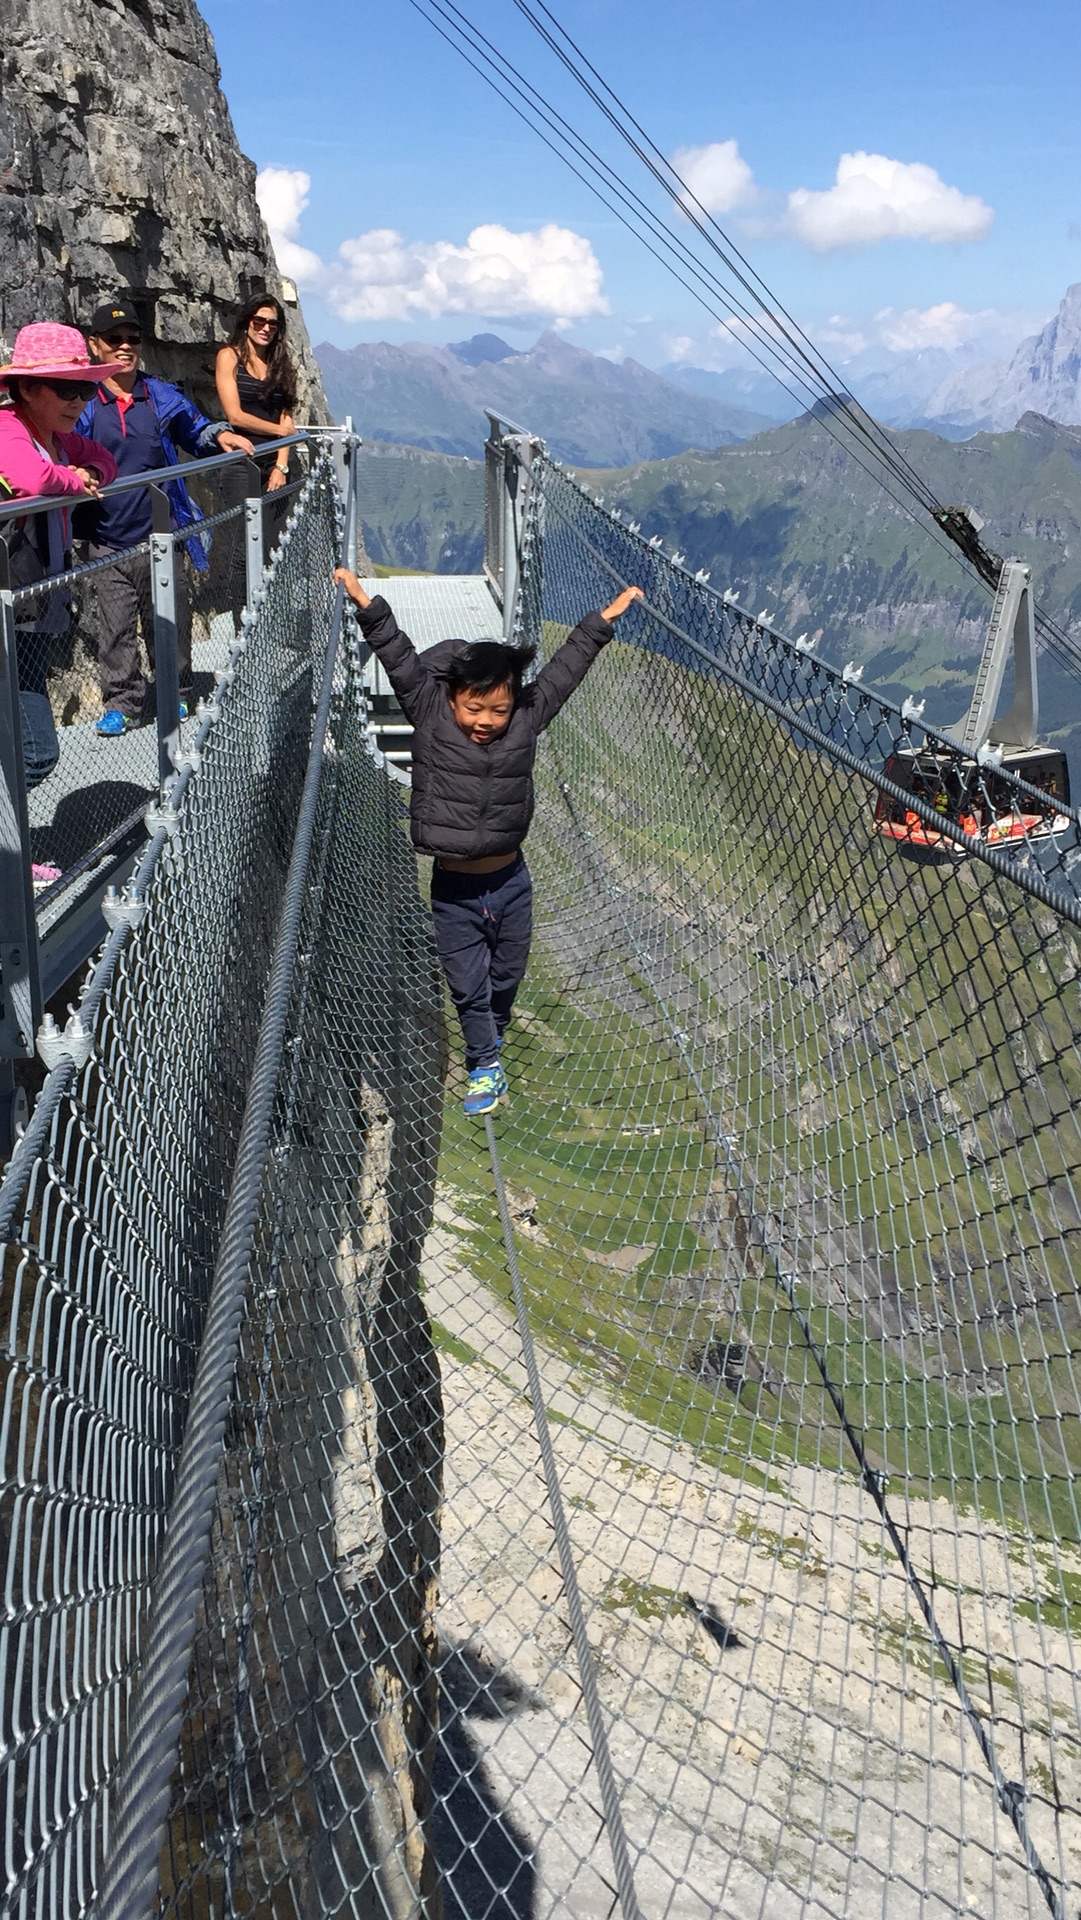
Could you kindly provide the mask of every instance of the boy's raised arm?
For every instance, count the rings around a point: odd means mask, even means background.
[[[538,730],[545,729],[585,676],[600,650],[613,637],[612,626],[636,600],[644,598],[643,589],[629,585],[603,611],[587,613],[541,671],[534,682]]]
[[[368,596],[352,570],[342,567],[334,570],[335,583],[340,583],[357,609],[360,626],[366,640],[378,656],[405,711],[413,719],[411,709],[423,693],[431,690],[431,681],[409,636],[400,629],[391,608],[381,595]]]

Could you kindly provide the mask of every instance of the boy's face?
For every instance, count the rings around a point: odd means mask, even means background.
[[[483,694],[472,688],[464,688],[448,696],[456,724],[477,744],[483,744],[497,737],[505,731],[514,708],[514,695],[510,685],[503,685]]]

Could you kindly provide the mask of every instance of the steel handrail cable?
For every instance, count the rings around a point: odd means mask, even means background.
[[[560,1564],[569,1617],[592,1744],[592,1759],[597,1772],[623,1920],[642,1920],[594,1664],[593,1651],[589,1641],[570,1532],[549,1425],[548,1413],[518,1260],[493,1121],[491,1112],[484,1115],[489,1155],[530,1396]]]
[[[145,1649],[137,1692],[129,1714],[126,1745],[116,1790],[108,1850],[93,1910],[98,1920],[144,1920],[155,1894],[158,1855],[186,1698],[189,1661],[215,1500],[222,1439],[228,1417],[250,1266],[277,1099],[280,1067],[285,1047],[323,767],[323,746],[329,721],[342,626],[343,588],[335,594],[322,681],[271,969],[204,1330],[163,1546],[155,1575]]]

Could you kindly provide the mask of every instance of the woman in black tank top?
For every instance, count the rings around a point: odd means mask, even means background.
[[[286,317],[280,302],[270,295],[255,295],[239,311],[229,344],[218,351],[215,368],[216,387],[223,412],[231,427],[248,435],[256,445],[294,432],[295,374],[286,344]],[[267,474],[266,489],[272,493],[286,484],[289,477],[288,452],[280,449]]]

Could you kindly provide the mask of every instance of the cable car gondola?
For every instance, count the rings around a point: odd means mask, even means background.
[[[883,776],[987,846],[1002,849],[1064,833],[1071,828],[1069,770],[1064,752],[1037,742],[1037,691],[1031,570],[1019,561],[1004,561],[972,702],[959,728],[945,738],[956,740],[956,746],[926,744],[921,748],[899,741],[886,763]],[[874,809],[875,832],[907,851],[926,856],[957,856],[965,849],[916,810],[888,792],[880,791]],[[1015,666],[1015,695],[1010,711],[999,720],[995,716],[1011,643]],[[1018,788],[1017,780],[1047,796],[1046,801]]]

